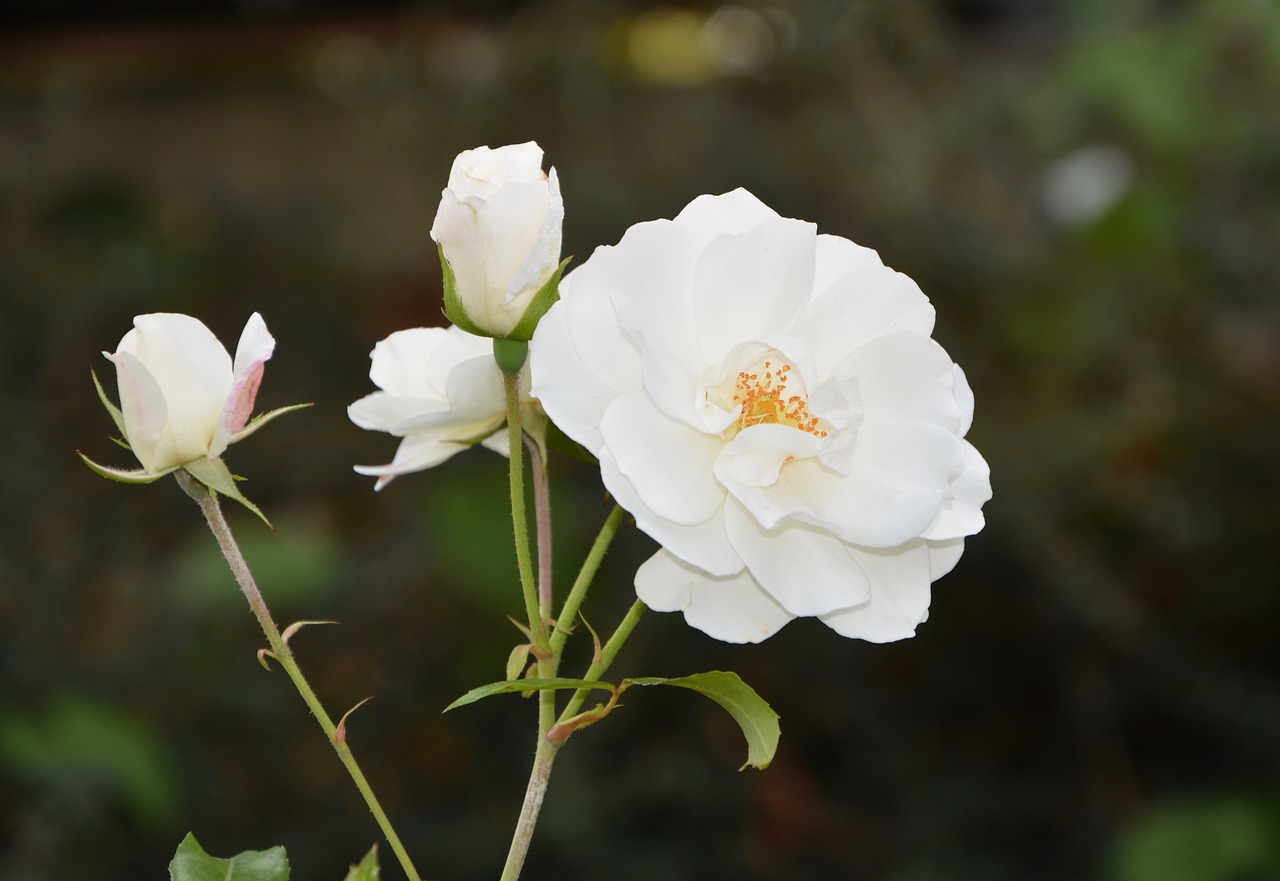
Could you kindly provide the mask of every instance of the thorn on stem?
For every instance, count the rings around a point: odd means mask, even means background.
[[[271,667],[267,660],[269,658],[279,662],[279,657],[272,651],[266,648],[258,649],[257,656],[258,660],[265,670],[271,671]]]
[[[334,740],[336,744],[345,744],[346,740],[346,722],[349,716],[366,703],[372,699],[372,695],[359,702],[348,710],[341,718],[335,730]]]
[[[305,620],[295,622],[286,627],[281,636],[283,642],[288,645],[289,641],[302,627],[310,625],[337,624],[340,622],[329,620]]]

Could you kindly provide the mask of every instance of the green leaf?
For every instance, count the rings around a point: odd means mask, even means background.
[[[223,495],[243,505],[255,514],[270,528],[271,524],[258,508],[243,496],[236,484],[236,480],[222,459],[212,459],[203,457],[187,463],[182,467],[190,476],[210,490]]]
[[[266,851],[245,851],[229,859],[221,859],[210,856],[200,847],[193,834],[189,833],[179,846],[169,867],[171,881],[288,881],[290,873],[287,857],[283,847],[278,846]]]
[[[144,469],[130,470],[119,469],[101,465],[91,460],[84,454],[77,450],[77,454],[95,473],[114,481],[132,484],[145,484],[154,482],[168,472],[155,473],[149,472]]]
[[[95,371],[91,370],[91,374],[99,399],[112,417],[120,433],[121,437],[127,437],[122,412],[107,396],[97,376]]]
[[[774,756],[780,736],[779,717],[763,699],[734,672],[712,671],[678,678],[645,677],[624,680],[623,687],[630,685],[667,685],[690,689],[710,698],[724,708],[737,722],[748,742],[748,758],[739,770],[743,770],[749,766],[761,769],[768,767]]]
[[[358,865],[351,866],[350,871],[343,881],[380,881],[380,869],[377,858],[377,845],[375,844]]]
[[[533,679],[511,680],[492,683],[472,689],[445,708],[444,712],[473,703],[484,698],[499,694],[537,691],[549,689],[569,689],[586,688],[610,691],[615,691],[616,687],[608,682],[574,679],[552,678],[550,679]]]

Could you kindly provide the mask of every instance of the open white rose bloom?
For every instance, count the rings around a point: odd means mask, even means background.
[[[493,341],[451,326],[447,328],[416,328],[396,332],[377,344],[371,354],[370,378],[381,389],[349,405],[348,416],[360,428],[388,432],[403,439],[390,465],[354,467],[358,473],[379,477],[375,489],[380,489],[399,475],[434,467],[477,442],[506,455],[507,437],[498,433],[507,422],[502,377],[493,355]]]
[[[561,283],[561,300],[543,317],[531,345],[533,393],[554,423],[598,457],[606,489],[662,547],[636,574],[637,595],[656,611],[682,611],[688,623],[723,641],[752,642],[764,640],[796,616],[816,616],[841,635],[879,642],[908,638],[928,614],[931,583],[956,565],[966,537],[983,528],[982,504],[991,497],[988,465],[964,436],[970,427],[974,400],[961,370],[931,337],[935,311],[911,279],[884,266],[874,252],[842,238],[818,234],[813,224],[781,217],[743,189],[725,195],[698,197],[675,218],[633,225],[616,246],[601,248]]]
[[[242,439],[263,423],[249,421],[267,360],[272,356],[275,343],[260,315],[255,312],[243,328],[234,361],[215,336],[201,321],[183,314],[159,313],[136,316],[133,329],[122,338],[115,353],[103,353],[116,365],[124,436],[144,469],[150,475],[164,474],[200,459],[218,459],[230,444]]]

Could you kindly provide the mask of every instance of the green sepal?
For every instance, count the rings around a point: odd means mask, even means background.
[[[381,878],[377,855],[377,847],[376,842],[359,864],[351,866],[349,872],[344,881],[377,881]]]
[[[127,437],[122,411],[108,398],[95,372],[91,368],[91,374],[94,384],[96,390],[100,400],[111,416],[120,433],[121,437]]]
[[[284,414],[311,407],[314,403],[304,403],[280,408],[260,414],[254,417],[238,432],[229,439],[228,443],[236,443],[246,438],[271,421]]]
[[[241,493],[236,484],[236,478],[231,473],[223,460],[202,457],[182,465],[182,470],[209,490],[227,497],[241,504],[258,516],[269,528],[273,528],[263,513]]]
[[[113,468],[96,463],[81,452],[77,451],[77,455],[82,459],[89,468],[99,475],[114,481],[129,484],[147,484],[155,481],[176,469],[172,469],[158,473],[149,472],[145,469],[127,470]]]
[[[558,678],[532,679],[510,680],[492,683],[472,689],[446,707],[442,712],[446,712],[475,702],[487,697],[499,694],[548,690],[587,688],[610,691],[617,691],[616,687],[612,684],[600,681]]]
[[[521,319],[507,336],[508,339],[527,341],[531,339],[538,323],[548,310],[559,298],[558,286],[567,264],[573,259],[571,255],[563,260],[549,279],[534,296]]]
[[[630,686],[669,685],[693,690],[713,700],[727,711],[739,725],[748,743],[748,759],[738,770],[749,768],[765,769],[772,762],[780,737],[779,716],[762,698],[734,672],[712,671],[678,678],[647,677],[624,680],[623,688]]]
[[[169,866],[170,881],[288,881],[291,872],[284,847],[278,846],[265,851],[245,851],[228,859],[221,859],[210,856],[198,843],[192,833],[188,833],[179,846]]]
[[[455,325],[467,332],[478,336],[491,337],[494,335],[480,328],[473,322],[463,306],[456,289],[456,276],[446,258],[442,245],[438,245],[438,251],[442,272],[444,311],[447,318]]]

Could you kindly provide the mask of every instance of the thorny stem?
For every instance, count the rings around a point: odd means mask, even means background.
[[[538,589],[540,617],[544,620],[550,619],[553,602],[552,573],[552,546],[551,505],[546,467],[539,448],[532,438],[526,437],[525,444],[528,449],[533,482],[538,566]]]
[[[604,675],[647,609],[643,601],[637,599],[633,604],[603,648],[599,660],[592,664],[582,678],[586,680],[597,680]],[[578,713],[590,690],[585,688],[576,690],[560,717],[559,721],[564,722]]]
[[[420,881],[420,877],[354,757],[345,740],[345,735],[334,723],[309,685],[297,664],[287,643],[282,637],[269,611],[246,562],[222,513],[215,494],[180,470],[176,474],[181,487],[198,502],[209,526],[242,592],[246,598],[268,641],[272,655],[282,666],[325,733],[329,741],[363,797],[410,881]]]
[[[520,581],[530,628],[536,644],[542,648],[546,649],[546,638],[530,552],[525,497],[521,417],[519,397],[519,370],[512,372],[502,371],[507,410],[509,465],[511,505],[515,546]]]
[[[551,650],[558,656],[574,624],[574,620],[598,569],[611,542],[626,517],[626,512],[619,506],[615,506],[606,520],[593,544],[573,585],[558,618],[555,631],[551,637]]]

